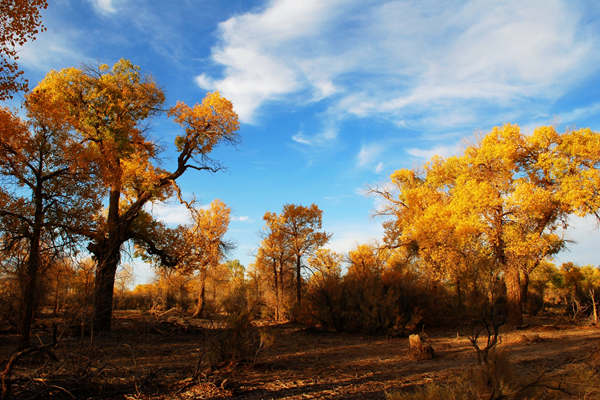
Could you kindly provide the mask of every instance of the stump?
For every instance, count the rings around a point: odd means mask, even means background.
[[[418,334],[414,334],[409,336],[409,353],[412,358],[416,360],[428,360],[434,358],[434,351],[431,345],[427,341],[424,337]]]

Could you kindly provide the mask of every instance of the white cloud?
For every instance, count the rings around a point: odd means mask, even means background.
[[[383,162],[380,162],[376,165],[375,169],[375,173],[379,174],[379,172],[380,174],[383,170],[384,165]]]
[[[250,222],[250,220],[248,216],[232,216],[231,219],[232,221],[243,222]]]
[[[381,239],[383,235],[383,229],[379,221],[370,220],[361,227],[355,226],[340,226],[330,230],[327,232],[333,232],[333,237],[327,245],[327,247],[341,254],[346,254],[360,244],[368,243],[372,243]]]
[[[145,207],[146,211],[150,212],[154,217],[165,224],[173,225],[190,224],[192,219],[189,211],[186,206],[177,202],[156,202],[149,204]]]
[[[580,217],[572,216],[568,220],[569,226],[564,236],[566,240],[571,240],[572,243],[567,244],[567,249],[558,254],[555,258],[556,263],[560,263],[570,261],[580,265],[599,265],[600,261],[598,254],[598,244],[600,241],[600,230],[598,222],[592,215],[584,218]]]
[[[405,151],[411,156],[428,160],[437,155],[438,156],[445,158],[458,154],[463,147],[463,146],[459,144],[444,146],[446,145],[436,146],[428,149],[410,148]]]
[[[475,0],[440,3],[432,0],[415,3],[406,1],[364,3],[358,0],[319,1],[271,0],[264,9],[232,17],[219,25],[220,42],[212,49],[212,60],[224,69],[221,79],[199,74],[196,83],[204,89],[217,89],[232,101],[243,122],[254,122],[261,105],[274,101],[304,101],[330,100],[329,107],[342,115],[354,114],[358,116],[383,115],[403,126],[430,123],[462,124],[471,122],[479,114],[466,112],[448,116],[448,108],[467,109],[489,105],[519,110],[534,98],[553,99],[562,94],[573,81],[587,75],[598,58],[597,34],[584,23],[584,13],[562,0],[540,0],[528,2],[513,0],[492,3]]]
[[[298,134],[292,136],[292,140],[297,143],[305,145],[312,145],[313,143],[312,141],[301,132],[296,133]]]
[[[26,43],[19,51],[19,63],[25,67],[45,72],[51,69],[57,69],[84,63],[93,63],[93,60],[81,53],[77,47],[77,40],[80,33],[73,31],[62,31],[50,30],[41,34],[33,41]]]
[[[576,122],[576,121],[598,115],[600,111],[600,101],[587,106],[574,109],[568,112],[562,113],[556,117],[560,123],[565,123]]]
[[[371,144],[362,145],[357,156],[357,165],[360,167],[364,167],[373,163],[376,159],[384,150],[384,146],[380,143],[369,143]]]
[[[302,145],[309,146],[321,146],[319,147],[327,146],[334,142],[338,135],[338,130],[335,122],[329,122],[324,130],[318,133],[314,134],[306,134],[301,131],[291,137],[292,141]]]
[[[113,14],[117,11],[113,0],[90,0],[95,10],[102,14]]]

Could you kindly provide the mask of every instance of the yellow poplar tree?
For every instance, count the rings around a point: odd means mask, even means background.
[[[177,179],[189,169],[212,172],[219,171],[219,165],[208,157],[218,143],[235,141],[238,128],[238,119],[230,102],[216,93],[208,93],[201,103],[191,107],[180,101],[166,112],[184,132],[175,139],[177,154],[175,167],[170,172],[157,166],[158,145],[149,138],[143,122],[148,118],[165,113],[163,108],[164,94],[150,77],[141,74],[139,68],[126,60],[120,60],[111,67],[102,65],[96,69],[69,68],[50,72],[34,91],[47,93],[66,113],[66,120],[72,129],[80,134],[87,149],[92,153],[91,162],[97,166],[101,183],[104,187],[108,208],[106,215],[99,216],[96,224],[84,233],[91,241],[88,247],[97,264],[94,297],[94,331],[110,330],[114,281],[123,243],[137,236],[135,220],[141,215],[144,205],[151,201],[161,201],[171,196]],[[152,250],[166,250],[157,245],[146,247]],[[146,234],[142,240],[153,240]]]
[[[397,246],[409,246],[419,252],[419,256],[439,265],[442,270],[456,268],[467,269],[489,263],[489,271],[501,271],[506,285],[510,323],[517,325],[522,323],[523,294],[527,291],[528,276],[546,256],[557,253],[564,243],[557,234],[558,227],[565,226],[567,215],[574,213],[581,215],[596,212],[600,204],[596,195],[599,187],[600,135],[587,129],[559,134],[551,127],[537,128],[532,136],[522,135],[517,125],[506,125],[501,128],[495,128],[476,145],[468,147],[463,155],[446,159],[436,158],[426,165],[422,174],[407,170],[396,171],[391,178],[399,194],[381,193],[390,203],[390,211],[397,219],[386,224],[388,241]]]
[[[285,204],[281,216],[283,220],[281,229],[289,242],[290,250],[295,260],[296,288],[296,301],[298,306],[301,306],[302,282],[302,257],[309,254],[324,245],[332,235],[320,230],[322,227],[322,212],[316,204],[306,206],[291,204]]]
[[[180,267],[189,272],[198,272],[200,281],[197,305],[193,314],[194,317],[203,316],[206,303],[206,285],[207,275],[210,269],[214,269],[218,267],[224,257],[227,250],[231,248],[231,244],[224,240],[224,236],[227,231],[230,221],[230,208],[226,206],[223,202],[217,199],[213,201],[207,209],[192,209],[194,224],[187,229],[185,235],[186,247],[189,249],[180,261]]]

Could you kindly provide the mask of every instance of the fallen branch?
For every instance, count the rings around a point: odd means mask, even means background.
[[[19,360],[28,355],[36,353],[44,353],[57,362],[58,360],[52,349],[56,347],[56,341],[54,336],[52,343],[30,347],[14,353],[10,357],[4,369],[0,375],[1,390],[0,395],[0,400],[7,400],[10,395],[12,371]]]

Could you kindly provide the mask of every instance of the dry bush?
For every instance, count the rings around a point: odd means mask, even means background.
[[[18,324],[19,306],[19,291],[18,286],[15,281],[8,278],[2,278],[0,281],[0,322],[0,331],[9,332],[16,332]]]
[[[401,391],[390,393],[386,393],[386,399],[391,400],[476,400],[482,399],[480,394],[472,383],[470,373],[465,373],[458,376],[450,382],[444,383],[433,383],[421,386],[412,391]]]
[[[369,334],[388,334],[398,336],[406,336],[421,329],[424,323],[430,326],[439,325],[443,314],[448,314],[446,294],[443,288],[439,288],[435,294],[414,274],[404,271],[386,271],[382,273],[375,271],[364,271],[360,274],[348,274],[343,277],[328,277],[308,286],[305,305],[307,314],[311,317],[313,325],[318,325],[325,329],[333,329],[337,331],[358,332]]]
[[[257,328],[253,323],[257,313],[257,304],[248,300],[248,288],[244,285],[239,285],[224,298],[222,305],[227,314],[225,321],[225,328],[214,334],[209,332],[205,338],[205,347],[199,362],[206,368],[211,369],[229,364],[230,365],[241,363],[254,363],[261,352],[273,343],[273,335],[269,334],[266,330]]]

